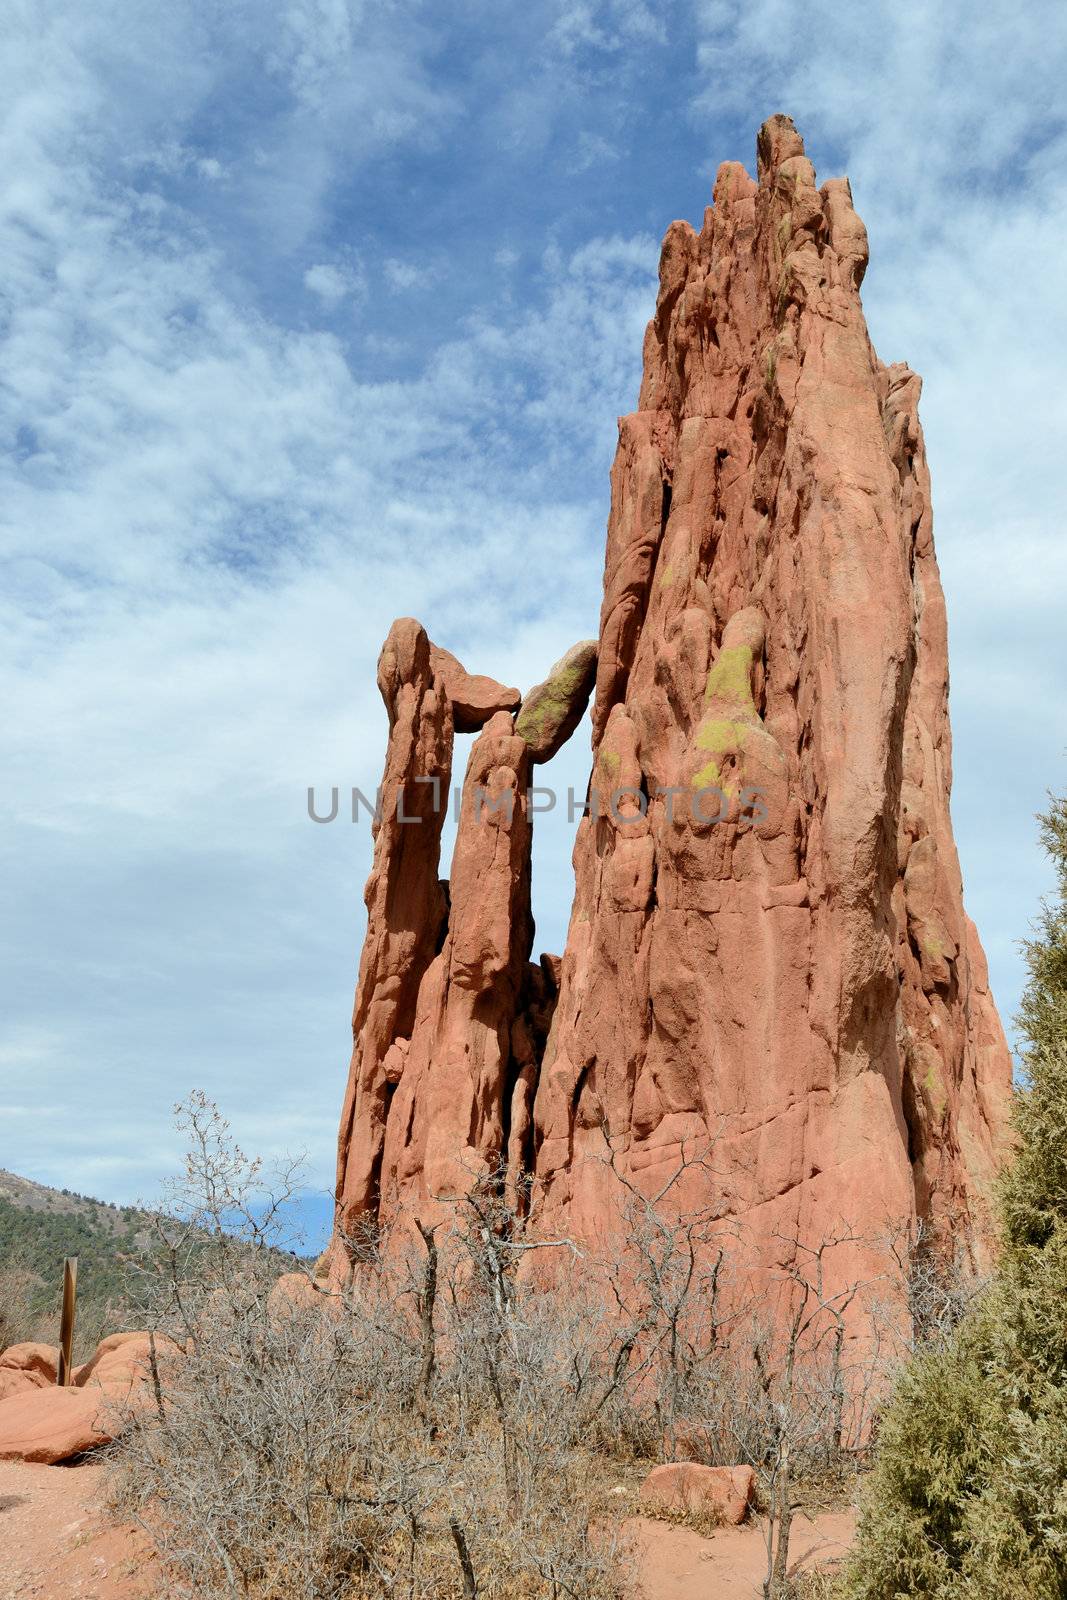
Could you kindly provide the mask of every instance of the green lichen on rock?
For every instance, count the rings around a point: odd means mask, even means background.
[[[693,775],[692,786],[695,790],[711,787],[721,788],[722,777],[718,763],[713,757],[698,771]]]
[[[761,726],[752,691],[753,666],[763,647],[764,627],[761,615],[755,607],[747,607],[732,616],[723,632],[723,642],[707,676],[704,699],[707,708],[693,735],[695,749],[710,758],[692,775],[691,786],[697,790],[711,786],[722,788],[723,756],[735,756],[739,770],[743,768],[743,752],[753,730]]]
[[[933,1064],[929,1064],[924,1077],[923,1085],[927,1099],[937,1118],[942,1118],[947,1106],[947,1095],[939,1073]]]
[[[711,786],[722,788],[722,776],[719,757],[728,754],[740,755],[743,750],[748,730],[748,723],[715,717],[704,717],[696,732],[694,742],[698,749],[709,754],[711,759],[692,776],[692,788],[699,789]]]
[[[709,672],[705,692],[705,700],[718,702],[736,709],[748,719],[756,715],[751,689],[751,677],[753,662],[753,650],[747,643],[722,648]]]
[[[576,666],[569,666],[539,686],[536,698],[528,697],[521,707],[516,722],[516,732],[530,744],[537,744],[546,731],[565,717],[581,685],[582,673]]]
[[[530,691],[523,701],[516,718],[515,731],[530,747],[532,761],[547,761],[553,756],[574,730],[586,708],[595,677],[596,641],[585,641],[573,647],[553,668],[545,680]]]
[[[734,750],[739,751],[743,748],[748,726],[742,722],[714,717],[705,717],[700,724],[695,735],[695,743],[699,749],[718,755]]]

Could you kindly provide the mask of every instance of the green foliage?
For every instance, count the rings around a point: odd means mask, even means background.
[[[46,1208],[28,1208],[0,1195],[0,1272],[6,1296],[2,1341],[3,1345],[33,1338],[53,1343],[58,1334],[64,1257],[79,1257],[77,1350],[122,1327],[128,1280],[126,1261],[136,1252],[144,1219],[138,1211],[112,1211],[101,1203],[63,1193],[69,1204]]]
[[[884,1419],[847,1585],[854,1600],[995,1600],[1062,1600],[1067,1594],[1067,974],[1067,801],[1059,798],[1042,821],[1042,839],[1056,870],[1057,895],[1042,907],[1033,938],[1024,947],[1030,977],[1019,1016],[1027,1080],[1016,1101],[1017,1156],[1000,1189],[1001,1254],[991,1287],[948,1342],[919,1354],[903,1376]]]
[[[1057,881],[1057,894],[1042,905],[1034,930],[1036,937],[1025,943],[1024,948],[1030,980],[1021,1003],[1019,1023],[1028,1043],[1027,1066],[1032,1069],[1035,1056],[1062,1046],[1067,1036],[1067,800],[1067,796],[1052,800],[1049,812],[1040,819],[1042,842],[1053,863]]]

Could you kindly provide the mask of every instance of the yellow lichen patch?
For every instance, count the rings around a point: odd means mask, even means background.
[[[734,791],[730,786],[724,783],[718,762],[712,758],[698,771],[693,775],[691,786],[694,791],[700,791],[706,789],[715,789],[730,799],[734,798]]]
[[[751,676],[753,660],[753,649],[746,643],[722,649],[709,671],[704,699],[718,701],[735,708],[738,714],[751,721],[756,715],[751,689]]]
[[[611,778],[617,777],[620,769],[620,757],[618,753],[609,749],[601,749],[598,756],[598,761],[606,774]]]
[[[747,725],[730,719],[704,717],[696,732],[695,741],[698,748],[718,755],[730,751],[739,751],[743,748],[747,731]]]
[[[674,581],[675,573],[675,565],[672,561],[667,564],[659,578],[659,587],[663,588],[667,587]]]
[[[920,942],[924,952],[933,958],[943,957],[945,953],[945,946],[940,936],[933,932],[928,931],[923,934]]]
[[[698,749],[709,753],[711,759],[693,776],[692,786],[697,789],[711,786],[722,787],[722,778],[720,763],[717,758],[730,753],[739,755],[743,749],[748,731],[748,724],[730,719],[705,717],[697,729],[694,740]]]
[[[930,1104],[935,1114],[939,1118],[943,1117],[947,1104],[947,1096],[938,1070],[931,1064],[927,1069],[923,1082],[926,1097]]]

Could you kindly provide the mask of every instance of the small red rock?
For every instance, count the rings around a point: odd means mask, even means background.
[[[22,1342],[11,1346],[0,1355],[0,1400],[29,1389],[55,1384],[57,1352],[55,1348],[38,1342]]]
[[[749,1466],[715,1467],[689,1462],[663,1464],[652,1470],[641,1486],[641,1499],[651,1508],[682,1514],[709,1517],[725,1525],[739,1525],[744,1519],[755,1493],[755,1474]]]

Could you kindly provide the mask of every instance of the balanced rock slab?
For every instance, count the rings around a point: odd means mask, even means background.
[[[595,680],[597,656],[596,640],[586,640],[573,646],[554,664],[545,680],[530,690],[524,698],[516,718],[516,731],[530,747],[530,760],[540,764],[551,760],[575,731],[588,705]]]

